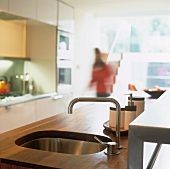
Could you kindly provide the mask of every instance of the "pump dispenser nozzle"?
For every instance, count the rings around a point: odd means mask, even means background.
[[[130,97],[128,98],[130,98],[128,102],[128,106],[134,106],[134,102],[132,100],[133,96],[132,98],[132,93],[128,94],[124,94],[126,95],[129,95]]]
[[[136,106],[134,106],[134,102],[132,100],[132,93],[128,94],[125,94],[131,96],[129,97],[128,106],[125,106],[125,120],[124,127],[127,131],[129,129],[129,125],[136,117]]]

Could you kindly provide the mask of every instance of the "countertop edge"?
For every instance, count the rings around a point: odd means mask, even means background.
[[[1,101],[0,104],[0,108],[3,107],[5,107],[13,105],[22,103],[30,101],[34,101],[34,100],[46,98],[51,97],[59,96],[60,98],[64,95],[55,92],[53,93],[42,94],[36,95],[28,95],[28,96],[26,95],[21,98],[17,100],[11,100],[2,102],[4,101]]]

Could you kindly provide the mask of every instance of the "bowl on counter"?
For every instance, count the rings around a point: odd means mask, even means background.
[[[156,99],[160,97],[166,90],[161,90],[149,89],[145,89],[143,90],[151,96],[151,98],[155,98]]]

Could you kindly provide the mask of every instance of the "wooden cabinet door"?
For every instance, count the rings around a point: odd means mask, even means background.
[[[13,57],[25,58],[26,56],[26,50],[25,48],[26,40],[25,36],[26,36],[25,30],[26,32],[26,26],[24,21],[8,21],[0,20],[0,56]]]
[[[57,12],[58,6],[57,8],[58,2],[55,0],[37,0],[37,20],[38,20],[42,22],[56,26],[57,26]]]
[[[32,19],[36,19],[36,0],[9,0],[9,12],[20,16]]]
[[[35,101],[29,101],[31,102],[27,102],[19,104],[9,106],[0,108],[0,131],[1,133],[4,132],[20,127],[34,122],[36,121],[35,110]]]

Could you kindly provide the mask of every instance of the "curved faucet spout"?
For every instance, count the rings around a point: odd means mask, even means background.
[[[116,137],[117,149],[123,148],[120,145],[120,129],[121,109],[119,102],[113,98],[96,97],[77,97],[79,98],[75,98],[69,103],[68,110],[68,114],[72,114],[73,112],[73,107],[75,103],[80,102],[109,102],[113,103],[116,107]]]

